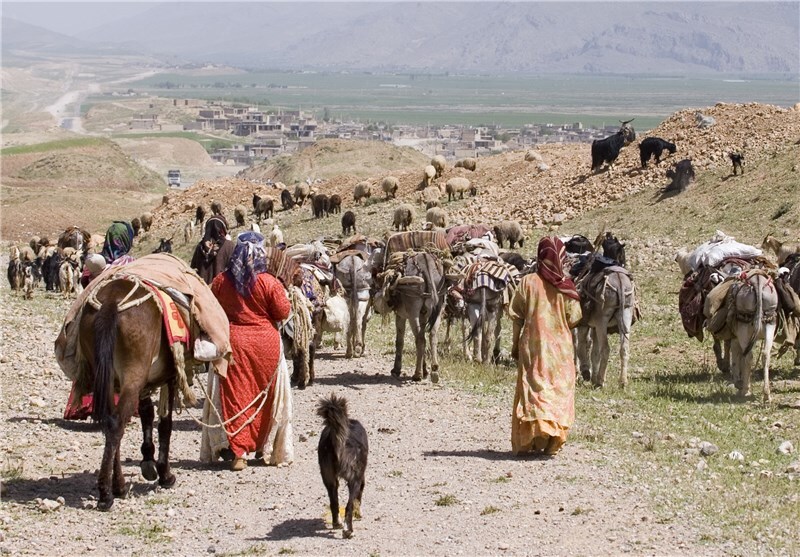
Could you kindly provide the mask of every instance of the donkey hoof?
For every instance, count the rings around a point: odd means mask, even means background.
[[[399,378],[401,374],[401,370],[397,369],[393,369],[391,370],[391,374],[393,377],[397,377]]]
[[[413,377],[412,375],[412,381],[419,382],[423,379],[422,378],[421,375],[417,374],[416,373]]]
[[[171,488],[176,484],[176,475],[170,473],[163,478],[159,480],[159,486],[166,489]]]
[[[98,501],[97,506],[97,510],[105,512],[109,511],[112,508],[114,501],[113,497],[108,500],[102,500]]]
[[[589,382],[591,379],[591,374],[590,370],[586,369],[582,370],[581,371],[581,375],[584,381]]]
[[[353,530],[344,530],[343,533],[343,538],[346,539],[351,539],[353,536]]]
[[[433,371],[432,373],[431,371],[430,379],[433,384],[434,382],[434,384],[439,382],[439,374],[437,371]]]
[[[157,479],[158,475],[155,461],[150,460],[148,461],[142,461],[140,465],[141,474],[145,479],[149,481],[153,481]]]

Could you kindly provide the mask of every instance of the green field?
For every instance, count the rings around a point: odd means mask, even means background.
[[[797,80],[727,79],[720,77],[553,76],[518,76],[284,72],[255,72],[204,77],[161,74],[127,85],[138,91],[170,98],[205,98],[268,105],[272,108],[301,109],[315,112],[320,118],[326,109],[330,117],[415,124],[500,124],[506,126],[518,126],[531,123],[552,123],[558,125],[578,121],[595,126],[635,117],[643,129],[655,127],[662,119],[681,108],[710,106],[718,102],[742,103],[757,102],[788,106],[800,101]]]

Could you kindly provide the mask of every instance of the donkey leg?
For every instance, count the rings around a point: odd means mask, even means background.
[[[309,386],[313,384],[315,378],[314,361],[315,363],[316,348],[312,342],[309,348],[309,362],[308,366],[309,368],[307,385]]]
[[[168,388],[169,390],[168,395],[169,401],[168,410],[166,416],[160,418],[158,426],[159,444],[159,451],[157,464],[157,468],[159,480],[159,485],[164,488],[170,488],[176,483],[176,477],[170,472],[169,455],[172,426],[172,416],[175,394],[174,390],[175,388],[174,382],[169,384]]]
[[[395,358],[394,365],[391,371],[392,376],[398,377],[401,375],[402,367],[402,357],[404,342],[406,323],[406,319],[401,317],[397,314],[395,314],[396,335],[395,346]]]
[[[436,375],[435,381],[433,375],[431,376],[435,383],[438,381],[439,363],[439,356],[437,348],[438,344],[438,334],[442,316],[440,314],[429,333],[430,358],[431,364],[431,372]]]
[[[770,379],[769,370],[771,352],[775,331],[775,326],[774,322],[769,324],[765,324],[765,337],[763,350],[764,354],[764,371],[763,400],[765,404],[771,401]]]
[[[496,312],[495,320],[494,337],[495,341],[494,342],[492,353],[492,363],[495,364],[499,363],[501,337],[502,325],[501,312],[501,308],[498,308]]]
[[[114,496],[111,490],[112,474],[112,468],[114,464],[114,459],[120,443],[122,429],[119,425],[119,420],[117,415],[109,415],[103,419],[103,429],[105,437],[105,445],[100,469],[98,477],[98,487],[99,495],[97,509],[107,511],[113,506]]]
[[[141,422],[143,435],[143,442],[141,446],[142,460],[140,467],[142,475],[147,481],[154,481],[158,477],[155,460],[155,447],[153,441],[154,406],[152,400],[148,397],[139,400],[139,414]]]
[[[419,317],[409,319],[415,342],[416,352],[416,359],[415,372],[411,379],[414,381],[421,381],[423,377],[423,368],[425,365],[425,356],[426,340],[425,336],[424,325]]]
[[[587,382],[591,381],[592,370],[592,366],[590,350],[592,345],[590,341],[590,337],[591,331],[589,327],[581,327],[575,329],[575,345],[574,347],[579,369],[583,380]]]
[[[726,359],[726,354],[724,349],[723,342],[728,344],[728,341],[721,341],[714,338],[713,349],[717,366],[724,376],[730,373],[730,366],[729,359]],[[728,349],[729,351],[729,344]]]
[[[593,353],[593,373],[592,382],[594,386],[601,387],[604,385],[605,377],[609,356],[609,345],[606,327],[602,325],[593,329],[593,345],[592,349]]]

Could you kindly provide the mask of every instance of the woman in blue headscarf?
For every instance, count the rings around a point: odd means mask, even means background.
[[[270,431],[270,424],[275,393],[275,379],[281,355],[281,341],[278,324],[289,316],[291,307],[286,291],[279,280],[267,272],[268,265],[263,235],[247,231],[239,236],[227,269],[213,280],[211,288],[229,319],[232,361],[225,378],[220,378],[220,394],[223,418],[227,420],[241,412],[261,392],[269,386],[268,401],[249,424],[244,424],[259,410],[256,404],[226,426],[227,431],[240,431],[228,439],[233,456],[232,470],[239,471],[246,467],[245,454],[262,450]]]

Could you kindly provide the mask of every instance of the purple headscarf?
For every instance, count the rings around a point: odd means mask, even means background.
[[[249,297],[258,275],[267,271],[266,256],[264,245],[264,235],[248,231],[240,234],[237,239],[237,244],[229,261],[227,270],[235,285],[237,292],[244,297]]]

